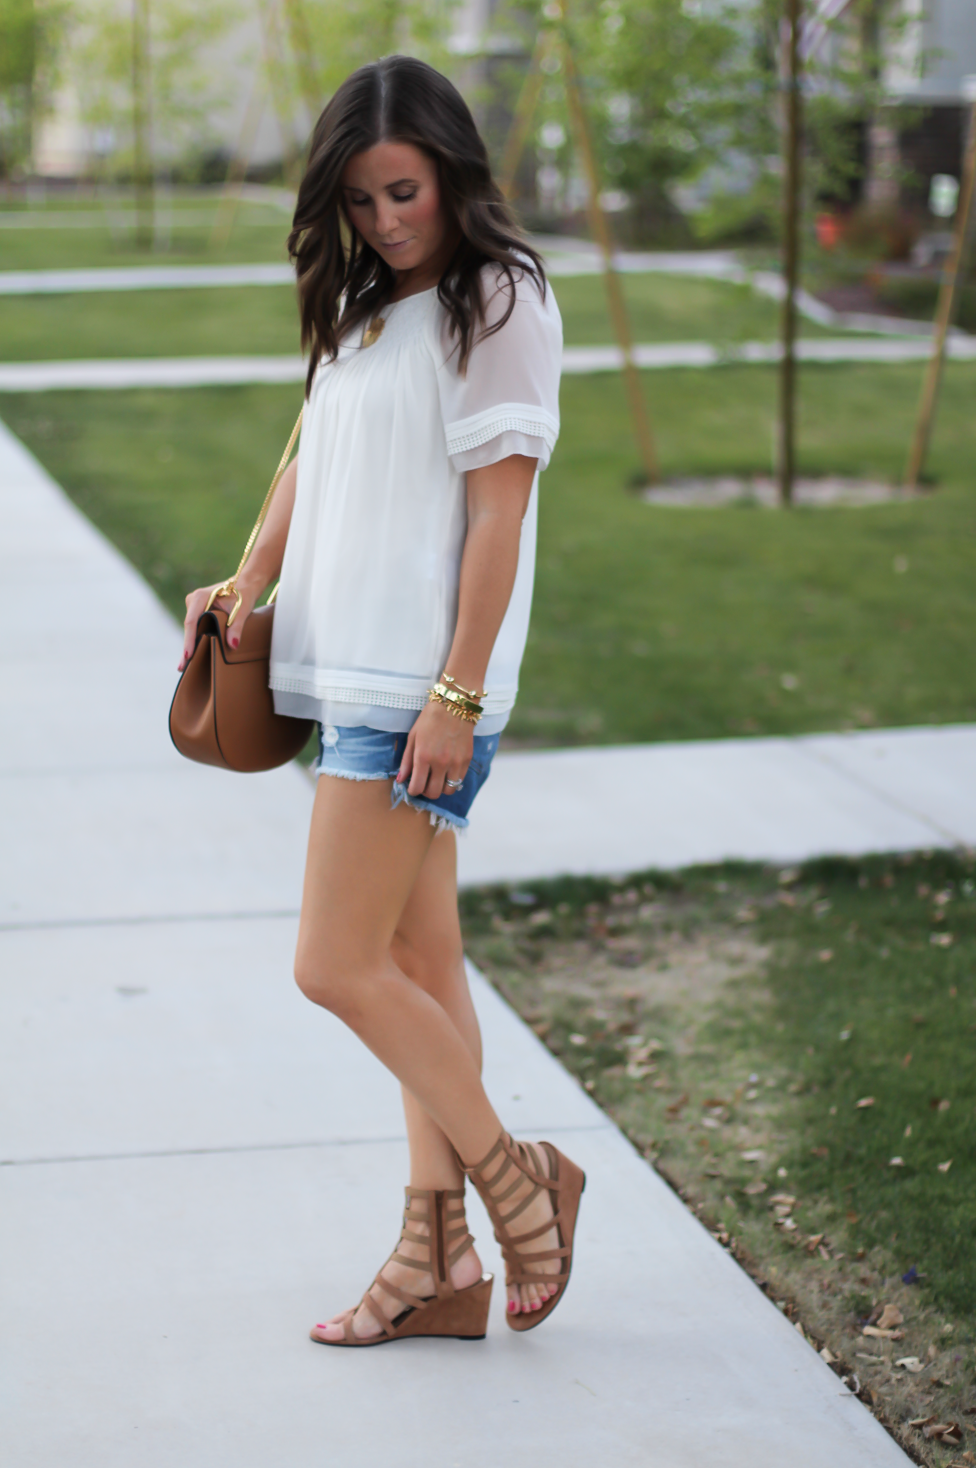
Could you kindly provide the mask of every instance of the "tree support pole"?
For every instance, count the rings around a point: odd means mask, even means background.
[[[780,504],[785,507],[792,503],[795,473],[796,383],[796,295],[799,271],[799,226],[801,183],[801,102],[799,46],[801,17],[801,0],[785,0],[786,44],[783,87],[785,101],[783,223],[783,264],[784,294],[782,306],[781,335],[782,345],[779,392],[779,460],[778,467]]]
[[[224,187],[221,194],[210,238],[210,248],[222,249],[229,239],[236,217],[241,197],[242,188],[253,151],[265,101],[263,80],[259,71],[254,78],[242,122],[236,150],[230,161]]]
[[[917,492],[925,461],[935,416],[944,360],[947,335],[957,302],[974,191],[974,178],[976,174],[976,100],[971,107],[961,187],[951,251],[943,271],[936,314],[933,348],[926,371],[905,479],[905,488],[912,493]]]
[[[513,191],[515,175],[526,144],[541,91],[542,81],[542,65],[553,44],[554,34],[549,28],[539,32],[531,60],[517,103],[503,152],[500,168],[500,187],[505,197],[510,197]]]
[[[562,52],[568,106],[587,183],[587,207],[591,231],[603,257],[603,270],[611,317],[623,360],[623,371],[633,424],[647,485],[659,480],[659,468],[652,430],[634,357],[630,325],[619,276],[614,266],[612,241],[608,224],[599,200],[600,189],[599,176],[576,67],[569,44],[564,37]]]
[[[302,0],[283,0],[292,51],[295,60],[301,92],[308,113],[310,129],[314,127],[322,107],[321,86],[315,61],[311,33]]]
[[[132,0],[132,108],[133,130],[133,169],[136,203],[136,247],[148,250],[152,248],[154,232],[154,198],[151,133],[150,0]]]

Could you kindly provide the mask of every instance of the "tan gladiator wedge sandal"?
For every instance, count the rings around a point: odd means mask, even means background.
[[[387,1259],[433,1277],[436,1293],[426,1297],[414,1295],[389,1282],[383,1275],[384,1265],[358,1305],[340,1316],[345,1338],[333,1341],[318,1333],[321,1327],[313,1327],[309,1338],[324,1345],[362,1347],[378,1345],[412,1337],[449,1337],[466,1340],[481,1340],[486,1334],[493,1278],[489,1273],[471,1286],[456,1291],[449,1271],[475,1241],[466,1226],[463,1189],[427,1191],[407,1187],[400,1241],[424,1247],[427,1258],[412,1259],[397,1250]],[[353,1316],[363,1305],[381,1327],[381,1334],[361,1339],[353,1333]],[[371,1293],[377,1287],[403,1304],[404,1309],[391,1321]],[[429,1234],[420,1234],[411,1225],[428,1223]],[[426,1212],[418,1206],[420,1199],[426,1202]]]
[[[550,1143],[515,1143],[505,1131],[482,1161],[471,1167],[459,1164],[474,1183],[489,1214],[506,1264],[506,1285],[557,1285],[557,1293],[532,1312],[506,1313],[506,1324],[515,1331],[525,1331],[535,1327],[551,1314],[564,1295],[572,1267],[574,1234],[580,1199],[585,1186],[585,1172]],[[510,1226],[545,1188],[552,1192],[553,1217],[542,1226],[513,1234]],[[528,1251],[524,1246],[556,1228],[560,1246],[555,1249]],[[531,1265],[555,1259],[564,1261],[559,1274],[530,1273]],[[506,1212],[501,1208],[517,1191],[525,1177],[534,1185],[523,1198]],[[550,1165],[547,1174],[540,1151],[545,1153]]]

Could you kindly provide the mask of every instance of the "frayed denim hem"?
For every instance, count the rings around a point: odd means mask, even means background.
[[[327,768],[317,766],[315,772],[317,776],[327,775],[358,782],[386,780],[391,776],[380,773],[367,773]]]
[[[446,831],[452,831],[457,835],[461,835],[469,825],[468,819],[447,812],[421,797],[414,797],[409,794],[405,785],[395,780],[392,789],[391,809],[395,809],[400,803],[405,803],[412,808],[427,812],[437,834]]]

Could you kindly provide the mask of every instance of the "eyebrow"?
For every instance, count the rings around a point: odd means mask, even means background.
[[[386,189],[393,189],[407,184],[416,185],[419,181],[409,178],[403,178],[382,186]],[[352,185],[346,185],[342,187],[347,191],[353,191],[357,192],[368,193],[369,191],[358,186]]]

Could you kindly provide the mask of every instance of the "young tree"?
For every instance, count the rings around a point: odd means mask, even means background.
[[[104,142],[109,170],[117,176],[134,178],[140,200],[140,243],[152,243],[152,188],[156,169],[204,145],[210,119],[229,102],[230,79],[223,68],[213,65],[207,50],[226,33],[239,14],[235,0],[208,0],[204,6],[196,0],[92,0],[78,21],[77,42],[73,50],[73,70],[83,121]]]
[[[0,176],[7,179],[30,172],[37,126],[48,107],[57,78],[57,69],[68,13],[68,6],[55,0],[0,0]]]

